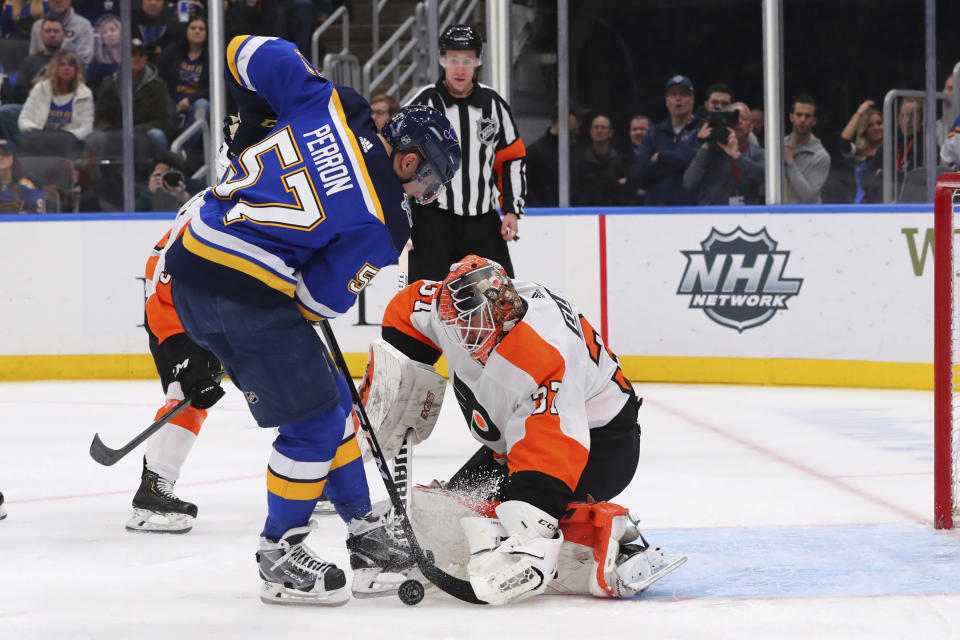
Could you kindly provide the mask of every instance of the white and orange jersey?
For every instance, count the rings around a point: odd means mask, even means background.
[[[576,307],[538,283],[514,280],[515,289],[528,305],[524,317],[505,336],[482,367],[466,351],[447,336],[438,318],[437,299],[440,282],[417,281],[398,293],[386,308],[383,323],[383,338],[415,360],[434,363],[441,353],[446,357],[452,385],[474,438],[490,448],[498,458],[506,461],[511,474],[521,471],[537,471],[561,480],[573,490],[577,485],[589,454],[590,430],[608,424],[635,394],[623,375],[616,357],[603,343],[601,338]]]
[[[185,332],[173,305],[170,289],[170,278],[164,270],[164,254],[172,236],[181,234],[191,215],[195,211],[197,203],[202,204],[202,192],[193,197],[180,211],[171,228],[164,235],[151,251],[145,266],[146,287],[145,291],[146,297],[145,310],[147,327],[161,343],[169,336]]]

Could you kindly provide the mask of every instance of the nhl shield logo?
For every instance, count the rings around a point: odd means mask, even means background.
[[[481,142],[488,145],[493,143],[494,140],[498,131],[498,126],[496,121],[491,118],[480,118],[477,122],[477,136]]]
[[[746,329],[761,325],[770,320],[778,310],[787,310],[787,299],[798,294],[803,279],[783,277],[790,251],[777,251],[777,242],[772,239],[765,227],[756,233],[748,233],[739,226],[730,233],[721,233],[714,228],[701,244],[702,251],[682,251],[688,260],[677,294],[690,296],[689,308],[701,308],[708,317],[719,324],[733,328],[742,333]]]

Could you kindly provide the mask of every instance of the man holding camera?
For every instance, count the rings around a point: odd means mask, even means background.
[[[708,113],[697,135],[701,145],[683,176],[683,187],[698,193],[697,205],[731,205],[760,204],[763,200],[764,166],[765,154],[762,148],[749,140],[751,125],[749,107],[742,102],[732,103],[730,111],[716,111]]]
[[[696,191],[687,190],[683,184],[683,175],[697,151],[697,123],[693,116],[694,94],[692,81],[685,76],[677,75],[667,80],[665,102],[670,116],[649,129],[636,153],[636,167],[639,180],[647,186],[646,205],[690,205],[696,203]]]
[[[185,177],[182,171],[182,164],[178,155],[174,152],[167,151],[159,153],[155,156],[150,175],[146,188],[141,191],[136,200],[136,211],[177,211],[193,194],[202,190],[205,186],[202,182]]]

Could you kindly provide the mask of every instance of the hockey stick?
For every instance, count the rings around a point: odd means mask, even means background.
[[[393,460],[393,481],[399,496],[405,506],[409,509],[412,492],[412,448],[410,444],[411,429],[405,433],[400,446]],[[409,253],[413,243],[408,240],[398,259],[398,290],[403,290],[409,283],[409,274],[408,267]]]
[[[418,566],[428,580],[445,592],[463,601],[475,604],[488,604],[478,598],[469,582],[450,575],[441,570],[427,557],[416,538],[404,503],[400,497],[387,465],[385,458],[359,396],[340,349],[328,321],[322,320],[319,324],[338,368],[343,374],[350,390],[354,409],[361,427],[366,433],[372,454],[376,463],[394,509],[398,516],[405,536]]]
[[[190,399],[186,398],[179,402],[171,409],[124,446],[119,449],[111,449],[104,444],[96,432],[89,450],[90,456],[97,462],[105,466],[111,466],[124,457],[153,434],[188,407],[191,403]]]
[[[100,438],[98,433],[95,434],[89,450],[90,456],[97,462],[105,466],[111,466],[124,457],[144,441],[188,407],[191,403],[190,398],[184,398],[162,416],[120,449],[113,449],[106,446]],[[225,374],[221,371],[214,377],[214,381],[219,383]]]

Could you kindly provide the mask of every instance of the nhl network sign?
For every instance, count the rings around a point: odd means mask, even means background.
[[[785,278],[783,274],[790,251],[776,251],[777,243],[769,235],[765,227],[753,235],[738,227],[730,233],[721,233],[714,228],[701,244],[702,251],[681,251],[687,257],[687,265],[677,295],[691,295],[689,308],[701,308],[712,321],[741,331],[764,324],[780,309],[787,309],[787,300],[799,292],[803,279]]]

